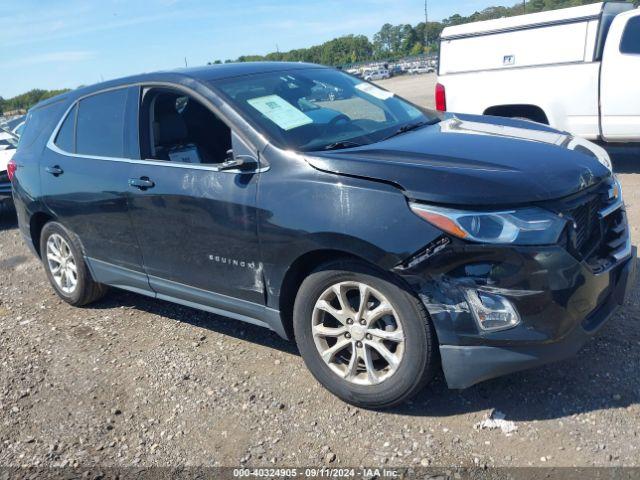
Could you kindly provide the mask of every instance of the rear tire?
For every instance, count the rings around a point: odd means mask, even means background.
[[[415,296],[393,278],[359,261],[344,260],[325,264],[317,269],[303,281],[296,298],[294,308],[294,333],[299,350],[309,370],[322,385],[339,398],[358,407],[377,409],[395,406],[407,400],[417,393],[432,379],[437,363],[437,340],[432,324],[424,306]],[[361,298],[366,298],[363,308]]]
[[[43,264],[48,278],[58,296],[71,305],[76,306],[86,305],[104,297],[108,290],[107,286],[94,281],[85,262],[80,243],[76,235],[57,222],[49,222],[42,228],[40,243],[40,252]]]

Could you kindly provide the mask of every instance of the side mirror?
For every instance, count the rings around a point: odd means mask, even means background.
[[[240,170],[242,172],[250,172],[254,171],[258,169],[259,164],[257,159],[249,155],[243,155],[233,156],[233,151],[229,150],[227,153],[229,159],[222,163],[218,165],[218,170],[221,171]]]

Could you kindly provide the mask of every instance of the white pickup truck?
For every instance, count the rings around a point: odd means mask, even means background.
[[[603,2],[589,5],[448,27],[442,32],[438,83],[436,87],[436,105],[438,110],[523,118],[543,123],[588,139],[609,142],[640,142],[640,10],[625,2]]]

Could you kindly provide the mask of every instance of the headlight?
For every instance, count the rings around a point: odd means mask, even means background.
[[[416,203],[410,203],[411,210],[425,220],[449,234],[467,240],[484,243],[502,244],[537,245],[553,244],[557,242],[566,224],[566,220],[551,212],[536,207],[532,207],[502,211],[487,211],[481,212],[452,209]]]

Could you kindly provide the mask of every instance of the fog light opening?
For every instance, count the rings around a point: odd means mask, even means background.
[[[471,290],[466,290],[466,297],[472,313],[479,327],[483,331],[495,331],[508,329],[514,327],[520,323],[520,317],[516,309],[508,299],[502,296],[483,291]]]

